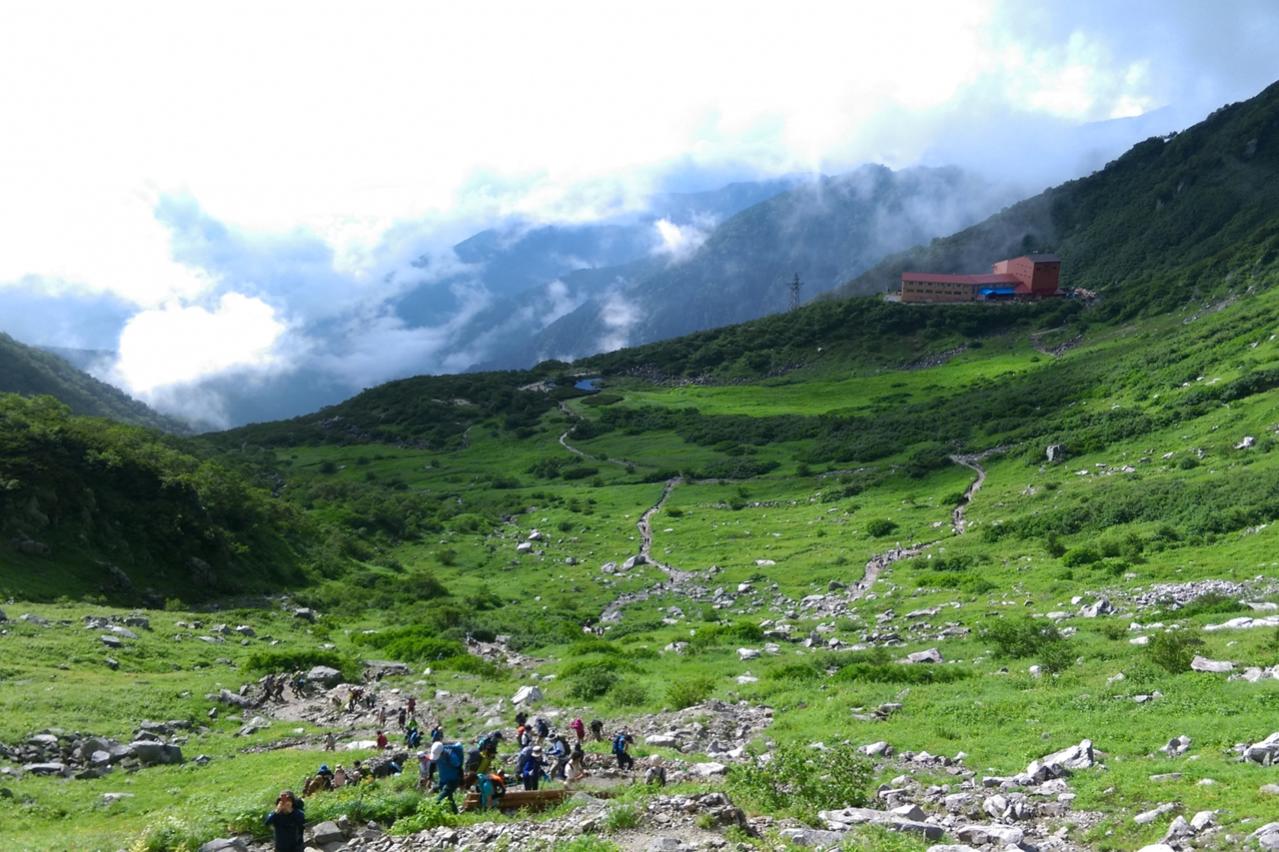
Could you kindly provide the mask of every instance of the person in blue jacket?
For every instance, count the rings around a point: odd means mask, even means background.
[[[265,821],[274,830],[274,847],[277,852],[303,852],[305,843],[303,835],[305,823],[304,802],[296,798],[291,790],[284,790],[278,798],[274,810],[267,814]]]

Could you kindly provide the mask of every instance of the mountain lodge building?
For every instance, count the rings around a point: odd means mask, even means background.
[[[966,275],[902,272],[900,300],[904,303],[998,301],[1020,301],[1059,297],[1063,295],[1059,287],[1060,257],[1050,254],[1033,254],[999,261],[992,265],[992,273]]]

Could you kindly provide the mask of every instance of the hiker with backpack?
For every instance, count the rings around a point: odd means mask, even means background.
[[[547,753],[553,760],[550,776],[552,780],[566,781],[566,768],[569,762],[570,750],[566,739],[560,734],[554,734],[551,739],[551,744]]]
[[[603,735],[603,729],[604,725],[602,721],[598,719],[593,719],[589,725],[595,741],[602,742],[604,738]]]
[[[575,717],[569,724],[569,728],[576,736],[578,742],[580,743],[584,741],[585,737],[585,727],[581,717]]]
[[[619,769],[626,770],[632,768],[634,764],[634,760],[628,751],[629,745],[633,743],[633,737],[624,730],[615,735],[612,742],[612,753],[617,759]]]
[[[584,765],[585,755],[582,743],[580,741],[574,744],[569,761],[569,766],[565,781],[577,781],[586,776]]]
[[[488,810],[493,807],[500,807],[500,801],[506,792],[506,780],[502,772],[490,773],[481,773],[477,781],[477,786],[480,797],[480,804],[481,810]]]
[[[440,791],[436,798],[437,803],[447,801],[452,812],[457,814],[458,810],[453,795],[462,784],[464,767],[464,746],[460,743],[445,744],[438,741],[432,745],[431,762],[435,767],[439,784]]]
[[[285,790],[279,795],[274,809],[265,817],[265,824],[273,828],[275,852],[304,852],[304,831],[305,823],[304,802],[296,798],[291,790]]]
[[[536,791],[544,772],[541,747],[534,746],[521,752],[521,758],[517,766],[517,773],[526,791]]]
[[[536,733],[538,746],[543,746],[550,733],[550,728],[548,723],[544,718],[539,716],[535,719],[534,726]]]

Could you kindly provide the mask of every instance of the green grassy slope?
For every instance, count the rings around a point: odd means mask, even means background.
[[[190,431],[183,423],[160,414],[113,387],[95,379],[54,354],[22,344],[5,334],[0,333],[0,393],[14,393],[26,395],[50,395],[64,403],[76,414],[102,417],[179,434]]]
[[[1170,309],[1191,300],[1243,294],[1275,285],[1273,266],[1279,244],[1279,227],[1273,215],[1279,200],[1279,84],[1274,84],[1252,99],[1221,108],[1200,123],[1180,133],[1140,143],[1100,172],[1056,187],[1017,204],[967,230],[891,257],[839,289],[841,295],[872,293],[897,289],[902,271],[970,272],[987,270],[993,261],[1037,250],[1055,250],[1062,258],[1063,285],[1100,291],[1105,298],[1100,315],[1117,318]]]

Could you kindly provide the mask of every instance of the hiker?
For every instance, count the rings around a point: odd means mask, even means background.
[[[387,713],[387,709],[384,704],[379,710],[378,715],[378,721],[379,727],[384,728],[386,727]]]
[[[332,788],[333,777],[334,773],[327,764],[322,764],[317,772],[317,777],[323,780],[324,784],[324,789],[331,790]]]
[[[550,734],[550,728],[548,723],[544,718],[539,716],[535,719],[534,727],[536,732],[538,745],[542,746]]]
[[[404,730],[406,726],[406,711],[404,707],[401,707],[398,712],[398,724],[400,729]]]
[[[506,794],[506,780],[501,772],[495,773],[481,773],[478,779],[477,784],[480,795],[480,805],[482,810],[487,810],[493,807],[500,807],[500,799]]]
[[[517,765],[517,773],[526,791],[536,791],[543,772],[542,749],[538,746],[534,746],[521,753],[522,760]]]
[[[576,717],[570,722],[569,727],[571,731],[575,734],[578,742],[580,743],[584,741],[585,735],[585,727],[581,717]]]
[[[528,713],[522,710],[516,713],[515,720],[517,727],[523,726],[527,724],[528,718]]]
[[[563,781],[567,779],[565,771],[570,757],[570,751],[567,741],[564,736],[557,733],[553,735],[548,753],[553,759],[552,769],[549,777],[553,780],[557,779]]]
[[[274,809],[265,817],[265,824],[272,827],[274,834],[274,844],[275,852],[304,852],[304,840],[303,835],[305,823],[304,802],[296,798],[291,790],[285,790],[279,795]]]
[[[644,784],[647,786],[653,786],[664,787],[666,783],[666,770],[661,764],[661,756],[656,754],[651,756],[644,778]]]
[[[432,772],[432,761],[427,752],[424,751],[417,754],[419,773],[418,788],[424,790],[429,789],[430,785],[430,779]]]
[[[407,705],[408,714],[411,718],[415,716],[416,706],[416,697],[411,695],[408,699],[408,707]]]
[[[383,730],[377,730],[376,747],[380,750],[386,750],[389,746],[389,742]]]
[[[324,749],[331,752],[336,750],[336,735],[332,732],[328,732],[325,737],[324,744]]]
[[[273,694],[275,687],[275,677],[273,673],[269,673],[263,680],[264,696],[261,702],[265,702],[270,700]]]
[[[568,771],[566,781],[576,781],[586,776],[584,765],[585,755],[582,743],[580,741],[574,744],[570,758]]]
[[[339,763],[334,772],[332,784],[332,789],[337,790],[345,786],[348,782],[347,770]]]
[[[532,734],[528,725],[521,724],[516,730],[516,743],[522,749],[532,745]]]
[[[421,743],[421,733],[416,724],[416,720],[411,720],[409,728],[405,736],[406,745],[410,748],[415,748]]]
[[[452,812],[457,814],[457,807],[453,797],[454,792],[458,789],[463,779],[463,747],[461,743],[446,745],[442,742],[433,744],[431,752],[431,761],[437,773],[440,791],[436,798],[436,803],[447,801]]]
[[[633,742],[633,737],[624,730],[614,736],[612,743],[612,753],[617,757],[619,769],[627,770],[633,767],[634,761],[628,750],[629,745]]]
[[[430,738],[433,743],[443,741],[444,734],[441,723],[437,720],[434,725],[430,733]]]
[[[357,784],[364,778],[364,771],[362,761],[358,759],[354,761],[352,769],[348,773],[348,784]]]
[[[603,742],[603,722],[598,719],[593,719],[589,725],[595,741],[599,742]]]
[[[292,683],[292,688],[296,698],[301,699],[305,697],[306,677],[304,673],[299,670],[294,675]]]

